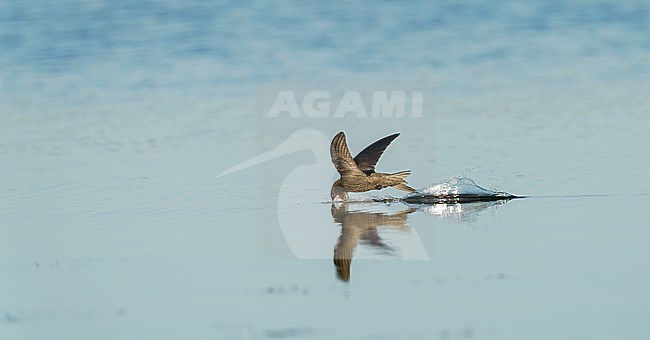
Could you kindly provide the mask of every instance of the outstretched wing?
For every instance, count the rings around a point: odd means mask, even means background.
[[[331,159],[338,172],[343,176],[364,176],[363,172],[358,167],[354,160],[351,156],[346,142],[346,138],[344,132],[339,132],[332,140],[330,148]]]
[[[385,137],[373,143],[364,149],[355,157],[354,156],[354,161],[360,170],[367,175],[369,175],[375,172],[375,167],[383,153],[393,140],[398,137],[401,133],[395,133],[395,134]]]

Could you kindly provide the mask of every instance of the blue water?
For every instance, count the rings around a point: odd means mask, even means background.
[[[461,339],[644,338],[650,331],[645,317],[650,313],[648,227],[650,155],[650,2],[631,1],[395,1],[347,3],[162,1],[5,1],[0,4],[0,338],[421,338]],[[361,203],[369,197],[403,196],[393,189],[355,195],[357,204],[335,208],[326,203],[335,174],[328,152],[330,138],[343,129],[353,154],[383,136],[401,132],[379,161],[378,172],[412,171],[408,183],[419,189],[452,177],[469,177],[482,186],[529,197],[506,202],[412,206],[395,202]],[[363,118],[268,117],[270,102],[281,91],[361,91],[364,96],[376,90],[421,91],[424,95],[423,117]],[[333,249],[349,243],[355,248],[346,282],[338,278]],[[261,163],[223,177],[215,176],[255,156],[272,154]]]
[[[641,1],[591,2],[534,1],[523,4],[519,1],[421,2],[384,2],[370,6],[362,2],[322,4],[247,2],[174,2],[152,1],[140,2],[64,1],[38,2],[9,1],[0,5],[0,30],[3,102],[19,102],[31,97],[48,97],[61,105],[82,104],[90,95],[94,101],[114,103],[120,101],[148,101],[152,91],[163,90],[176,96],[202,95],[201,100],[219,100],[236,90],[250,95],[256,86],[284,79],[317,79],[331,76],[352,77],[358,74],[382,72],[430,75],[444,81],[445,91],[481,91],[487,81],[490,87],[529,83],[634,80],[642,81],[648,74],[647,54],[650,49],[650,5]],[[48,104],[36,98],[40,109]]]

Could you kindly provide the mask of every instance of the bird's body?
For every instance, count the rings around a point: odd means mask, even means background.
[[[342,200],[348,200],[347,192],[363,192],[371,190],[379,190],[388,187],[393,187],[400,190],[411,192],[416,191],[409,186],[404,178],[410,174],[410,170],[402,171],[395,173],[379,173],[375,172],[375,166],[386,148],[400,134],[398,133],[383,138],[375,142],[364,149],[354,158],[352,158],[347,145],[344,132],[339,132],[333,139],[330,146],[330,153],[332,162],[335,166],[340,175],[340,179],[334,182],[331,189],[331,197],[333,201],[339,198]]]
[[[333,186],[340,186],[349,192],[363,192],[373,190],[379,190],[388,187],[397,186],[405,182],[404,177],[410,174],[410,170],[391,174],[379,173],[373,173],[362,179],[354,177],[342,177],[338,180],[334,182]],[[413,190],[404,190],[410,192]]]

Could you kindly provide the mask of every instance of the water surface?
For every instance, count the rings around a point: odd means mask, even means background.
[[[444,2],[317,4],[287,3],[281,6],[263,1],[218,3],[159,1],[136,3],[90,1],[8,2],[0,5],[0,290],[0,338],[430,338],[453,339],[645,338],[650,330],[646,318],[650,314],[649,183],[650,7],[639,1]],[[408,182],[418,189],[454,176],[468,176],[482,186],[529,197],[505,202],[411,206],[401,203],[351,204],[342,208],[325,204],[335,172],[328,158],[328,139],[344,129],[353,154],[383,136],[402,131],[379,162],[378,171],[413,170]],[[282,89],[315,90],[420,90],[425,98],[422,118],[268,118],[266,101]],[[214,176],[255,156],[280,148],[288,152],[227,176]],[[354,197],[401,196],[400,192],[388,189]],[[353,255],[347,263],[341,255],[351,248]]]

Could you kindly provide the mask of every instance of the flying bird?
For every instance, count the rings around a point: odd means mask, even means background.
[[[375,172],[375,167],[381,156],[390,143],[399,136],[399,133],[392,134],[373,143],[361,151],[356,157],[352,158],[348,148],[344,132],[339,132],[333,139],[330,146],[330,153],[332,162],[340,175],[340,178],[334,182],[331,188],[331,198],[334,202],[339,199],[344,201],[348,201],[348,192],[363,192],[371,190],[378,190],[389,187],[393,187],[400,190],[411,192],[416,191],[409,186],[404,178],[411,174],[410,170],[402,171],[390,174]]]

